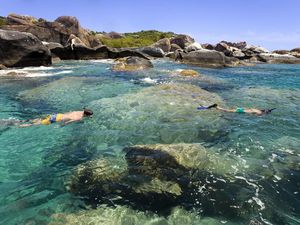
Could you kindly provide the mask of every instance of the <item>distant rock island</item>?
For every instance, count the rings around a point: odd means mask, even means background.
[[[258,46],[249,45],[245,41],[236,43],[226,41],[222,41],[216,45],[208,44],[200,44],[193,38],[188,35],[169,32],[149,31],[143,31],[134,33],[98,32],[91,31],[82,27],[76,17],[66,16],[58,17],[55,21],[51,22],[41,18],[37,19],[31,16],[27,16],[11,14],[6,17],[0,17],[0,70],[9,67],[44,66],[50,65],[54,62],[61,60],[115,59],[127,57],[139,57],[148,60],[152,58],[160,58],[167,57],[173,60],[188,64],[196,65],[204,67],[215,67],[219,68],[231,66],[251,65],[259,63],[277,63],[300,64],[300,48],[295,48],[291,50],[277,50],[270,52],[265,48]]]

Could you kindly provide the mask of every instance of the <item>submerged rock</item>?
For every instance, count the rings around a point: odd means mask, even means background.
[[[199,76],[200,75],[197,71],[193,70],[180,70],[179,73],[180,75],[185,76]]]
[[[112,67],[112,70],[117,71],[135,71],[147,69],[153,67],[152,63],[150,61],[143,58],[137,57],[124,57],[126,58],[121,58],[116,60],[116,64]]]
[[[165,143],[182,142],[195,142],[197,140],[204,140],[209,141],[227,134],[224,129],[225,121],[220,116],[220,112],[213,110],[198,111],[196,106],[203,105],[209,105],[213,103],[218,103],[222,106],[222,99],[217,95],[204,90],[196,86],[185,84],[164,84],[142,89],[138,93],[124,95],[108,99],[101,99],[92,103],[91,107],[96,109],[94,118],[98,120],[104,127],[113,132],[124,133],[124,135],[118,135],[118,137],[112,138],[110,132],[106,132],[99,138],[99,143],[103,137],[107,142],[107,139],[112,141],[116,138],[121,142],[137,143],[141,138],[145,141]]]
[[[229,175],[233,175],[235,171],[234,167],[238,168],[238,163],[231,159],[224,157],[213,151],[210,151],[199,144],[155,144],[151,145],[139,145],[125,148],[126,156],[125,155],[128,165],[129,173],[138,174],[140,173],[168,180],[176,180],[180,177],[190,175],[184,174],[188,171],[195,170],[202,170],[210,173],[224,176]]]
[[[138,209],[144,209],[154,211],[158,210],[162,211],[178,205],[188,208],[192,207],[201,209],[207,215],[237,216],[241,214],[249,213],[249,208],[254,207],[246,201],[256,193],[256,187],[249,183],[247,192],[243,192],[242,187],[248,184],[246,178],[241,178],[234,175],[242,172],[240,165],[239,159],[230,158],[207,149],[198,144],[182,144],[162,145],[158,144],[156,145],[144,145],[128,147],[124,149],[127,166],[123,166],[123,161],[120,167],[125,168],[116,173],[112,172],[112,165],[119,165],[118,161],[114,162],[105,163],[105,159],[91,162],[79,167],[72,178],[70,184],[70,191],[75,194],[84,197],[87,202],[93,205],[107,203],[110,198],[116,204],[126,204]],[[229,205],[235,205],[239,207],[228,208]]]
[[[51,64],[51,55],[49,50],[44,46],[40,40],[39,40],[33,35],[29,33],[20,32],[16,31],[12,31],[0,30],[0,43],[1,47],[0,56],[0,63],[7,67],[14,67],[37,66],[46,66]]]
[[[94,160],[79,166],[77,168],[71,180],[71,182],[68,186],[69,191],[78,195],[84,196],[88,196],[90,200],[96,202],[101,201],[101,198],[113,193],[117,193],[123,189],[126,189],[121,184],[123,176],[127,173],[126,164],[121,160],[117,160],[113,161],[106,159],[100,159],[98,160]],[[117,162],[119,165],[115,166]]]
[[[124,206],[108,207],[104,205],[100,205],[97,209],[87,210],[82,210],[78,212],[74,213],[66,214],[59,213],[52,216],[49,225],[75,225],[73,224],[82,225],[90,224],[105,225],[125,225],[129,224],[136,225],[159,225],[157,224],[166,225],[179,225],[183,224],[187,225],[206,224],[223,225],[219,220],[211,218],[203,218],[199,216],[197,212],[192,211],[188,211],[180,207],[173,208],[168,215],[164,216],[160,216],[156,214],[132,209],[130,207]]]

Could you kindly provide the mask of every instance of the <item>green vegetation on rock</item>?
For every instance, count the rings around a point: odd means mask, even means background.
[[[100,38],[101,42],[109,47],[119,48],[124,47],[137,47],[148,46],[156,42],[161,39],[166,38],[170,38],[174,36],[175,34],[171,32],[163,32],[152,30],[148,30],[150,31],[143,31],[131,33],[123,33],[124,37],[115,39],[113,39],[104,36]]]
[[[1,17],[0,15],[0,26],[8,24],[7,23],[5,17]]]

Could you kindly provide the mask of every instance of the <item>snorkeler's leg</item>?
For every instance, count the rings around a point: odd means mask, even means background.
[[[26,124],[22,124],[18,126],[21,127],[28,127],[38,125],[40,125],[42,121],[41,119],[35,119],[28,121],[32,123],[27,124],[29,123]]]
[[[235,109],[225,109],[218,106],[217,105],[216,109],[226,112],[234,112],[237,110]]]

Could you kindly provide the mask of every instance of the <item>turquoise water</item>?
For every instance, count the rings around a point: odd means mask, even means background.
[[[300,65],[258,65],[254,67],[245,67],[221,69],[207,69],[178,64],[162,60],[156,60],[153,69],[136,73],[114,72],[110,70],[111,61],[74,61],[62,62],[51,67],[29,68],[18,71],[27,77],[0,77],[0,224],[47,224],[54,221],[55,215],[77,213],[90,207],[81,197],[70,194],[65,187],[65,182],[79,164],[101,157],[123,158],[121,150],[125,147],[140,144],[200,143],[207,148],[233,158],[237,157],[251,167],[250,173],[237,175],[246,196],[250,195],[251,214],[228,216],[221,216],[217,213],[209,213],[195,203],[195,207],[189,207],[177,214],[190,219],[184,220],[186,224],[248,224],[252,220],[263,221],[267,224],[300,224],[300,175],[299,168],[300,144],[299,140],[300,128]],[[62,127],[58,125],[30,127],[23,129],[7,125],[4,121],[39,117],[48,113],[78,110],[85,106],[92,108],[95,112],[94,118]],[[223,105],[227,107],[237,107],[276,108],[272,114],[260,117],[242,114],[218,113],[214,111],[202,112],[195,110],[199,103],[194,86],[202,88],[212,93],[209,98],[202,101],[208,104],[222,98]],[[175,214],[168,217],[159,212],[149,213],[141,209],[129,209],[125,206],[117,206],[115,210],[101,204],[99,213],[104,213],[112,225],[114,215],[128,213],[146,223],[156,221],[152,224],[181,224]],[[180,77],[177,73],[177,69],[193,69],[203,74],[197,78]],[[261,179],[269,173],[273,174],[270,179]],[[228,211],[231,206],[225,204],[224,212]],[[164,85],[169,85],[167,90],[160,88]],[[120,224],[135,224],[131,221]],[[255,187],[255,192],[248,187]],[[197,215],[202,219],[196,220]]]

